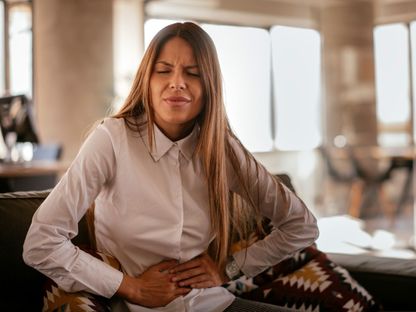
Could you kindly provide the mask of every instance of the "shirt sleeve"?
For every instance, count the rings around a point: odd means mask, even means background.
[[[259,209],[263,216],[269,218],[273,227],[271,233],[261,240],[259,240],[247,248],[239,251],[233,254],[234,258],[244,274],[248,277],[253,277],[290,256],[294,253],[313,244],[319,235],[316,219],[308,209],[300,198],[279,181],[270,174],[264,167],[259,164],[257,176],[253,159],[250,168],[249,176],[253,183],[253,190],[258,184],[259,196]],[[235,142],[231,142],[244,171],[247,166],[247,161],[244,156],[241,147]],[[236,182],[235,175],[228,174],[231,178],[232,191],[237,193],[244,197]]]
[[[65,174],[38,209],[34,215],[23,246],[23,258],[26,263],[52,279],[64,290],[70,292],[85,290],[108,298],[116,293],[124,274],[76,247],[71,241],[78,233],[78,223],[104,186],[111,182],[115,166],[115,148],[107,129],[103,125],[99,125],[90,135],[84,143],[75,159]]]

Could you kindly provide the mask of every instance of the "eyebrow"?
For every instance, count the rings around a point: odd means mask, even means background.
[[[173,65],[166,61],[157,61],[155,64],[155,65],[160,64],[171,67],[173,67]],[[194,65],[185,66],[186,69],[198,68],[200,67],[196,64]]]

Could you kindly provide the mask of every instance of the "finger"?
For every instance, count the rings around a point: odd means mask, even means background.
[[[174,292],[174,295],[177,297],[188,294],[188,293],[192,291],[192,288],[188,287],[177,287]]]
[[[173,259],[171,260],[167,260],[155,265],[154,268],[161,272],[169,270],[173,267],[177,265],[178,261]]]
[[[203,268],[199,267],[195,268],[184,271],[182,271],[173,276],[171,280],[174,282],[176,282],[191,278],[202,274],[206,272],[205,271]]]
[[[204,282],[211,281],[211,277],[207,274],[200,274],[202,275],[195,276],[191,278],[178,282],[178,285],[181,287],[187,286],[191,286],[191,285]]]
[[[171,269],[170,270],[169,272],[171,273],[175,273],[194,268],[199,266],[200,264],[200,263],[199,259],[193,259],[188,261],[177,265]]]
[[[216,286],[214,282],[210,280],[207,281],[196,283],[191,284],[190,287],[193,289],[208,288]]]

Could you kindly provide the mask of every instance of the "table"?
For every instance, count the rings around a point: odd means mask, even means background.
[[[0,163],[0,178],[22,177],[26,177],[42,175],[49,174],[62,174],[67,169],[69,165],[67,162],[57,161],[29,161],[31,162],[15,163]]]
[[[52,188],[57,182],[57,181],[69,166],[69,162],[57,161],[29,161],[31,162],[13,163],[0,163],[0,192],[21,191],[40,190]]]

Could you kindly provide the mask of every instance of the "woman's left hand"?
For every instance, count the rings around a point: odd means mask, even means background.
[[[186,262],[180,264],[169,270],[169,274],[170,273],[176,274],[172,279],[173,282],[177,282],[180,287],[203,288],[207,288],[212,287],[219,286],[223,284],[227,281],[226,275],[220,272],[216,264],[207,253],[204,253]]]

